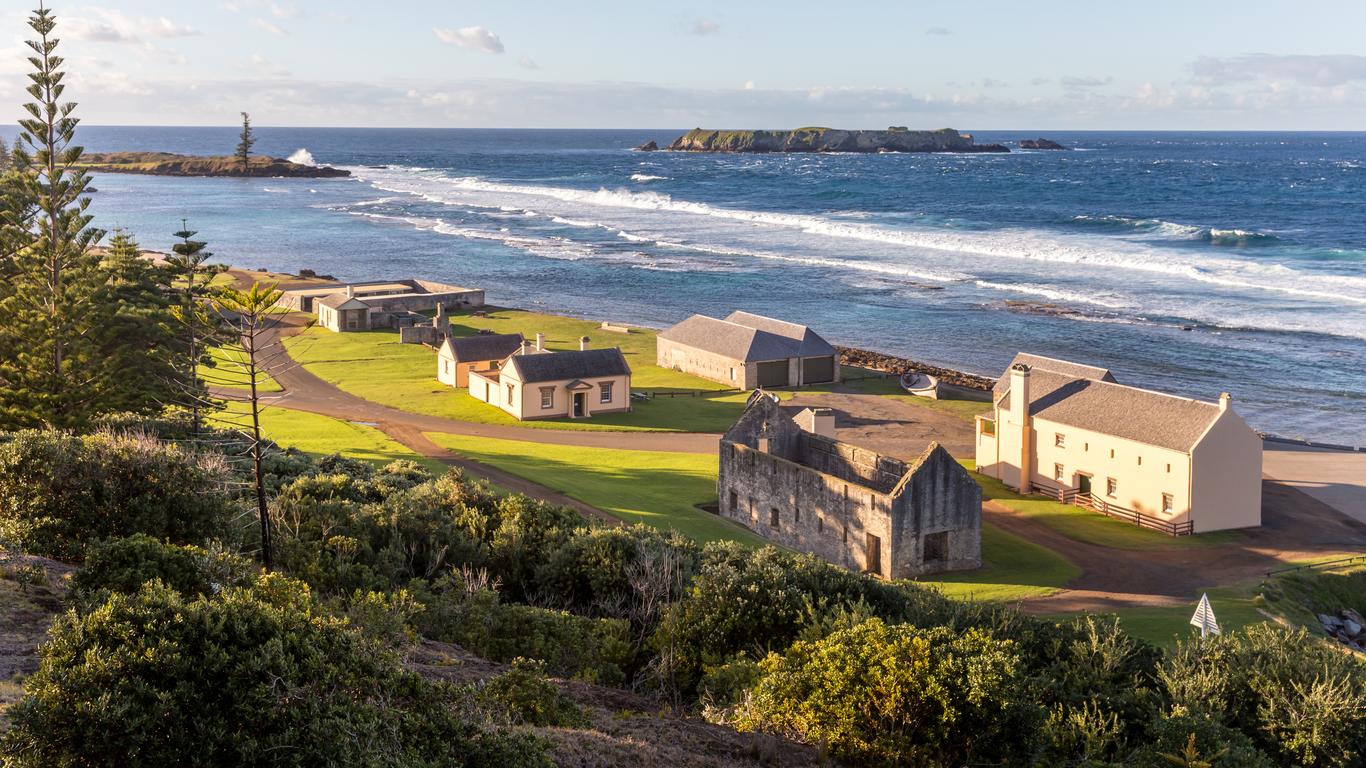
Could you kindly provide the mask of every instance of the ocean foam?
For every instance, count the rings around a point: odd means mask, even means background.
[[[317,164],[312,154],[306,148],[299,148],[287,158],[288,162],[299,164],[301,165],[316,166]]]
[[[640,173],[635,173],[630,176],[630,180],[637,182],[646,182],[662,180],[667,180],[669,177]]]

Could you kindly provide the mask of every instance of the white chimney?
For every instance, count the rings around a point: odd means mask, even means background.
[[[589,349],[589,342],[592,340],[588,337],[584,336],[580,338],[580,350],[584,351]]]
[[[350,285],[346,285],[346,297],[349,299],[354,298],[355,294],[354,286]]]
[[[523,340],[518,351],[519,354],[525,355],[530,353],[532,345],[532,342],[528,340]]]
[[[1221,414],[1229,409],[1231,402],[1231,395],[1227,392],[1221,392],[1218,406]]]
[[[1019,435],[1019,478],[1018,489],[1020,493],[1029,493],[1032,488],[1034,441],[1029,410],[1031,401],[1030,368],[1027,364],[1017,363],[1009,370],[1010,382],[1009,392],[1010,406],[1007,419],[1012,431]]]
[[[544,333],[537,333],[536,336],[535,349],[539,352],[543,352],[545,349],[545,337]]]

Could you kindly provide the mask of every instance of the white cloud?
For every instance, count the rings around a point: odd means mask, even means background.
[[[1223,85],[1246,82],[1283,80],[1308,85],[1332,87],[1349,83],[1366,81],[1366,56],[1345,54],[1325,55],[1288,55],[1251,54],[1227,58],[1200,57],[1190,66],[1196,81],[1208,85]]]
[[[743,89],[749,91],[755,90],[756,86],[754,80],[747,80],[744,84]]]
[[[1064,76],[1060,80],[1061,85],[1067,88],[1091,88],[1105,86],[1113,82],[1113,76],[1098,77],[1096,76]]]
[[[702,36],[706,36],[718,33],[721,29],[721,25],[715,21],[699,18],[690,25],[689,32],[694,35]]]
[[[253,17],[248,23],[255,28],[276,36],[288,36],[288,31],[281,27],[271,22],[259,17]]]
[[[502,54],[505,50],[504,46],[497,34],[481,26],[473,26],[456,29],[442,28],[434,28],[433,31],[438,39],[444,43],[494,54]]]
[[[284,20],[297,18],[302,15],[302,11],[296,6],[290,3],[280,4],[272,3],[270,6],[271,15],[278,19]]]
[[[198,35],[199,31],[192,27],[176,23],[165,17],[132,17],[111,9],[86,6],[79,9],[61,22],[63,35],[72,39],[98,42],[144,44],[151,38],[160,39],[178,38]]]
[[[933,26],[925,29],[925,34],[929,36],[947,36],[952,34],[952,30],[946,27],[940,26]]]
[[[539,69],[539,65],[530,57],[526,55],[521,55],[518,60],[518,64],[523,68],[533,70]]]

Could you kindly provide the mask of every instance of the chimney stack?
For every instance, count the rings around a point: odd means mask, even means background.
[[[536,351],[541,352],[545,351],[545,337],[544,333],[537,333],[536,338],[535,347]]]
[[[528,340],[523,340],[520,346],[518,353],[524,355],[529,354],[530,350],[531,350],[532,342]]]
[[[1227,392],[1221,392],[1219,399],[1219,412],[1222,413],[1229,409],[1231,402],[1231,395]]]
[[[354,298],[355,294],[354,285],[346,285],[346,297],[349,299]]]
[[[1030,413],[1031,396],[1030,377],[1030,366],[1023,363],[1017,363],[1009,370],[1010,382],[1009,390],[1010,404],[1007,420],[1019,437],[1019,476],[1018,489],[1021,494],[1030,493],[1032,486],[1034,443]]]
[[[589,349],[589,342],[592,340],[588,337],[584,336],[580,338],[580,351],[585,351]]]

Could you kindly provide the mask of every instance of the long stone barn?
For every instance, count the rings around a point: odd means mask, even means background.
[[[769,397],[758,397],[721,440],[718,488],[721,513],[775,543],[812,554],[843,567],[888,578],[908,578],[944,571],[973,569],[981,566],[981,488],[944,448],[932,442],[913,463],[883,456],[804,429]]]

